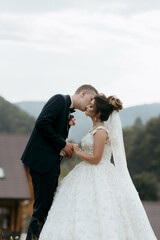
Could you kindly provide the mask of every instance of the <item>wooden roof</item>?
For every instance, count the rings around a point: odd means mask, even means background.
[[[145,209],[149,219],[151,225],[158,240],[159,238],[160,240],[160,202],[143,202],[143,205]]]
[[[23,164],[20,159],[26,145],[28,141],[28,136],[13,135],[5,134],[0,134],[0,165],[4,170],[5,177],[4,178],[0,178],[0,199],[19,199],[17,200],[29,199],[30,197],[27,180],[26,175]],[[149,219],[152,227],[157,237],[157,239],[160,239],[160,203],[158,202],[143,202],[143,204]]]
[[[29,199],[30,197],[28,185],[25,170],[23,164],[20,159],[28,140],[27,136],[12,135],[6,134],[0,134],[0,168],[3,168],[5,176],[4,178],[0,178],[0,199],[19,199],[17,200]]]

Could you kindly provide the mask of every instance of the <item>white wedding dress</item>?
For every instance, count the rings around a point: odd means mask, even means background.
[[[103,156],[99,164],[97,165],[90,164],[85,161],[83,161],[76,166],[62,181],[59,186],[55,195],[53,203],[41,233],[39,240],[157,240],[151,227],[144,209],[137,192],[132,182],[126,182],[125,178],[111,162],[111,148],[109,140],[105,145]],[[107,132],[106,128],[99,126],[92,133],[88,133],[82,140],[81,144],[83,151],[90,154],[93,153],[93,134],[100,128],[104,128]]]

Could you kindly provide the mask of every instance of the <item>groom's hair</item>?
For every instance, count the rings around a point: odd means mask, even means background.
[[[98,92],[93,86],[85,84],[85,85],[80,86],[76,91],[75,94],[79,94],[81,91],[86,90],[87,93],[96,92],[94,93],[98,94]]]

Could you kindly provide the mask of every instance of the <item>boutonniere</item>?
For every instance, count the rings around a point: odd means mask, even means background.
[[[70,115],[69,120],[69,126],[73,126],[76,125],[76,120],[73,115]]]

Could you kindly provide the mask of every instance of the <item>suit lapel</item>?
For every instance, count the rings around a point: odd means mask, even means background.
[[[65,95],[66,103],[66,117],[65,122],[66,120],[66,127],[67,133],[68,135],[69,127],[70,127],[69,124],[69,118],[70,114],[69,110],[71,103],[71,97],[69,95]]]

